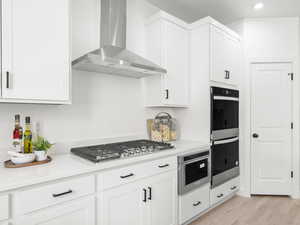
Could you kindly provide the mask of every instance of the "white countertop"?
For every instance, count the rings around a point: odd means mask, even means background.
[[[106,170],[130,165],[153,160],[165,157],[179,155],[196,150],[206,150],[210,147],[210,143],[204,143],[193,141],[178,141],[173,143],[176,149],[166,150],[158,153],[141,156],[125,159],[114,160],[95,164],[72,154],[54,155],[51,163],[43,165],[16,169],[6,168],[2,165],[0,169],[0,192],[4,192],[19,188],[56,180],[64,178]]]

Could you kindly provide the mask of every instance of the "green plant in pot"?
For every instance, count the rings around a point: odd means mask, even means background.
[[[49,141],[42,137],[41,136],[37,136],[37,138],[33,141],[32,145],[33,145],[35,156],[36,154],[36,160],[39,161],[43,161],[47,159],[47,154],[49,150],[55,144],[51,144]]]

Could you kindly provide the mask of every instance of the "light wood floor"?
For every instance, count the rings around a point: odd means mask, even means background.
[[[249,198],[245,198],[237,196],[232,199],[209,212],[190,225],[300,225],[300,200],[293,200],[287,197],[265,197],[260,196]]]

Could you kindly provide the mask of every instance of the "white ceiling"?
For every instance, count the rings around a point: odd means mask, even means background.
[[[162,9],[188,22],[192,22],[203,17],[207,16],[211,16],[216,19],[223,23],[230,23],[243,18],[264,17],[283,17],[300,16],[300,0],[148,0],[148,1]],[[265,6],[263,10],[257,11],[253,10],[253,5],[258,2],[263,2]]]

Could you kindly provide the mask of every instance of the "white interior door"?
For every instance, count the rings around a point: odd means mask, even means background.
[[[251,183],[252,189],[252,194],[275,195],[291,195],[291,159],[292,155],[291,146],[292,131],[291,127],[292,117],[292,90],[290,74],[292,71],[292,65],[288,63],[270,63],[266,64],[252,64],[252,89],[251,95],[252,99],[252,169],[252,179]]]

